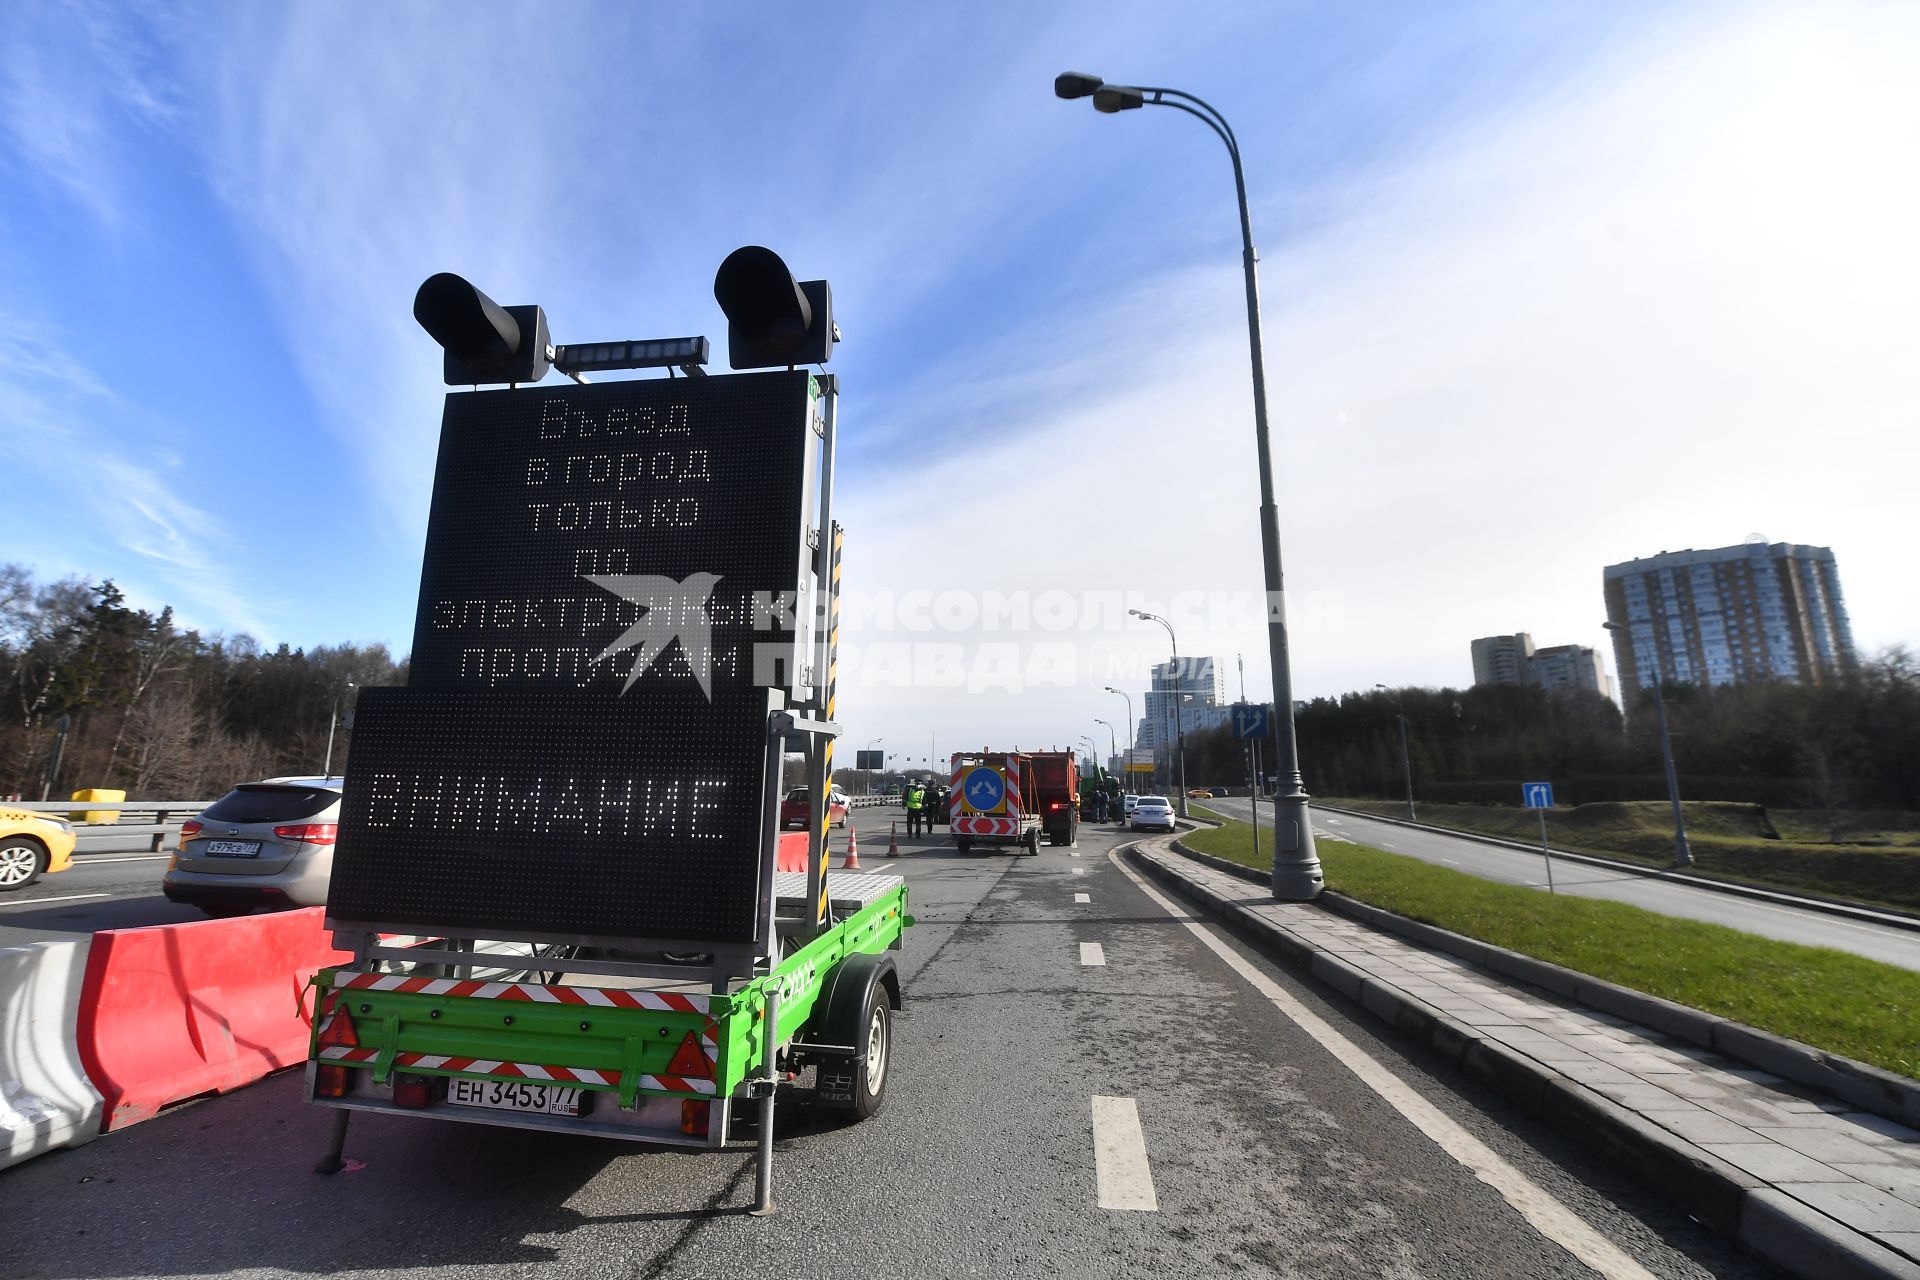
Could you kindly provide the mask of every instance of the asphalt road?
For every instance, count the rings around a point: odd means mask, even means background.
[[[169,853],[151,854],[146,837],[130,840],[84,836],[69,871],[42,876],[34,885],[0,895],[0,947],[89,934],[98,930],[206,919],[198,909],[171,903],[160,892]],[[170,838],[166,846],[170,851],[175,845]]]
[[[899,957],[906,991],[886,1109],[867,1123],[846,1128],[793,1097],[782,1105],[775,1178],[778,1217],[751,1218],[752,1153],[657,1151],[611,1141],[357,1114],[348,1143],[351,1170],[327,1179],[311,1174],[330,1116],[300,1102],[297,1074],[177,1108],[148,1123],[0,1172],[0,1273],[14,1279],[197,1275],[483,1277],[1157,1276],[1568,1277],[1594,1274],[1536,1221],[1583,1222],[1632,1260],[1614,1274],[1760,1276],[1774,1273],[1468,1080],[1383,1036],[1367,1015],[1255,957],[1250,980],[1105,856],[1121,836],[1086,829],[1077,850],[1044,848],[1039,858],[955,855],[945,840],[903,842],[907,857],[885,859],[885,812],[864,821],[867,871],[905,874],[917,920]],[[1532,1181],[1543,1197],[1528,1215],[1438,1145],[1308,1031],[1316,1016]]]
[[[1920,931],[1885,925],[1743,897],[1555,858],[1553,865],[1553,890],[1623,902],[1668,915],[1704,921],[1779,940],[1835,949],[1920,971]],[[1315,832],[1406,855],[1505,883],[1547,888],[1544,857],[1467,839],[1322,810],[1315,812]],[[1203,802],[1210,809],[1244,821],[1248,818],[1248,798],[1218,798]],[[1271,806],[1262,803],[1262,822],[1271,822]]]

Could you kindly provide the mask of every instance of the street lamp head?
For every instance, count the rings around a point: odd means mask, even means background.
[[[1091,96],[1104,84],[1100,77],[1078,72],[1066,72],[1057,76],[1054,84],[1056,96],[1063,99],[1076,99]]]
[[[1126,86],[1102,85],[1093,94],[1094,108],[1101,113],[1112,114],[1125,110],[1141,108],[1145,102],[1143,90]]]
[[[1622,624],[1610,620],[1606,620],[1601,624],[1604,629],[1611,631],[1622,631],[1626,629]]]

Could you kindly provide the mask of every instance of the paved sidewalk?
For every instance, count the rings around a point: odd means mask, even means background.
[[[1276,942],[1288,957],[1408,1031],[1424,1030],[1466,1067],[1515,1090],[1510,1095],[1552,1123],[1565,1124],[1693,1202],[1689,1209],[1797,1275],[1920,1277],[1920,1132],[1678,1038],[1499,975],[1444,951],[1424,947],[1313,904],[1276,903],[1264,887],[1155,843],[1136,852],[1144,867]]]

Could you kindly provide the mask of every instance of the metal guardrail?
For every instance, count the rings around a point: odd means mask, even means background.
[[[62,817],[83,813],[111,811],[117,815],[113,821],[105,823],[75,822],[76,832],[83,834],[144,834],[149,836],[149,852],[162,852],[167,835],[181,822],[213,804],[213,800],[140,800],[115,802],[81,801],[39,802],[1,802],[5,807]],[[150,815],[149,822],[122,821],[128,817]]]

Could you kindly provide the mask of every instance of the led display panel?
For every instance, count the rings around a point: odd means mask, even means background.
[[[328,903],[329,922],[497,936],[691,939],[733,943],[755,941],[766,713],[764,693],[724,694],[710,701],[695,690],[616,700],[599,693],[370,688],[360,693]]]
[[[768,688],[791,688],[805,605],[807,503],[819,386],[805,370],[452,394],[446,399],[407,689],[364,689],[358,704],[327,912],[330,922],[471,936],[756,942]]]
[[[547,691],[592,690],[620,699],[662,690],[790,687],[803,571],[806,463],[818,387],[804,370],[725,377],[649,380],[452,394],[446,400],[412,651],[410,687]]]

